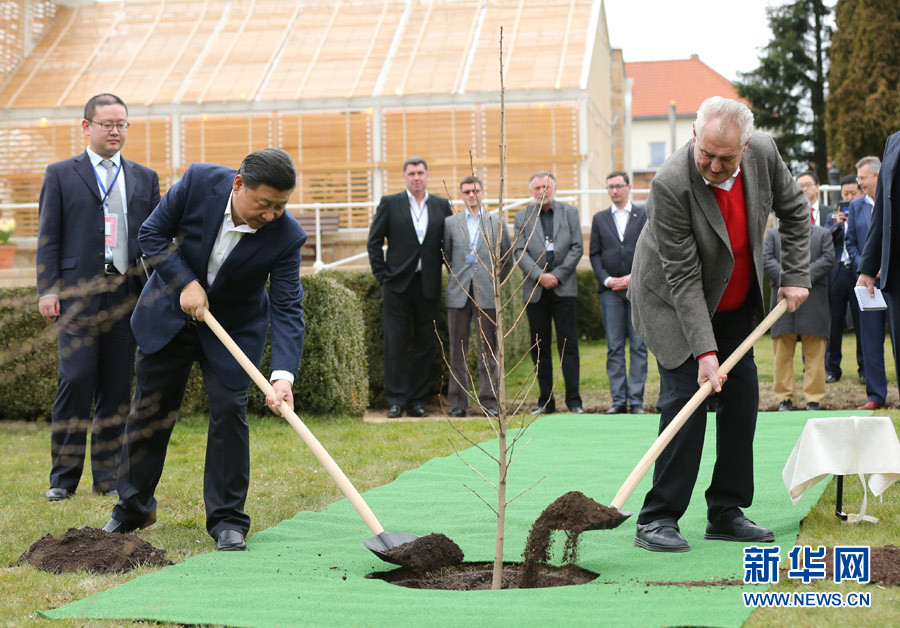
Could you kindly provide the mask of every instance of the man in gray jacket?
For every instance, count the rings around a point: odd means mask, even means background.
[[[774,354],[774,394],[780,411],[791,411],[795,400],[795,378],[793,362],[796,345],[800,340],[804,361],[803,392],[807,410],[818,410],[826,392],[825,353],[830,324],[828,279],[834,264],[835,253],[830,230],[814,224],[811,228],[810,249],[810,280],[812,285],[808,300],[795,312],[787,313],[774,323],[771,329]],[[781,244],[777,229],[772,228],[766,232],[763,257],[765,271],[770,280],[772,289],[771,307],[776,305],[781,276]]]
[[[444,226],[443,253],[449,272],[445,300],[448,311],[450,379],[448,387],[451,417],[466,417],[469,400],[468,387],[469,377],[467,360],[471,322],[475,317],[478,341],[479,401],[481,408],[489,414],[497,415],[496,391],[499,383],[499,370],[496,357],[497,351],[496,305],[494,295],[492,252],[500,262],[500,280],[505,279],[511,269],[510,240],[506,225],[501,223],[498,216],[484,211],[483,204],[485,193],[482,182],[472,174],[460,182],[460,191],[466,205],[465,211],[446,217]],[[500,247],[495,246],[500,235]]]
[[[514,257],[524,276],[522,291],[529,323],[533,362],[537,365],[537,378],[539,386],[538,407],[534,415],[556,412],[556,405],[552,394],[553,380],[550,348],[551,326],[555,321],[557,341],[566,393],[565,399],[569,412],[581,414],[583,410],[579,389],[580,370],[576,326],[576,303],[577,287],[575,269],[583,253],[583,238],[577,209],[571,205],[554,200],[556,189],[555,177],[548,172],[539,172],[531,176],[529,187],[535,202],[516,213],[514,221]]]
[[[773,532],[752,522],[742,512],[753,500],[753,443],[759,399],[758,376],[751,351],[744,355],[726,376],[717,374],[719,366],[753,330],[753,317],[762,317],[762,245],[767,217],[773,211],[780,220],[782,274],[778,296],[792,312],[808,297],[810,216],[804,195],[792,177],[770,137],[753,133],[753,115],[743,103],[714,96],[703,103],[698,111],[692,140],[669,157],[653,179],[646,209],[648,221],[637,243],[629,291],[635,328],[657,359],[660,373],[660,432],[664,430],[700,387],[708,381],[719,395],[716,414],[717,432],[716,462],[706,495],[708,524],[704,538],[742,542],[773,542]],[[635,545],[652,551],[681,552],[691,549],[677,525],[688,506],[698,474],[706,426],[706,408],[701,408],[689,418],[656,461],[653,483],[639,515]]]

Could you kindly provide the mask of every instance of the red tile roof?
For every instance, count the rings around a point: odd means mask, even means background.
[[[719,96],[741,100],[749,105],[747,101],[739,98],[736,91],[729,80],[701,61],[697,55],[692,55],[690,59],[640,62],[630,62],[625,64],[626,77],[634,79],[632,97],[632,116],[636,118],[647,116],[668,116],[670,102],[674,100],[677,114],[694,114],[705,99],[712,96]]]

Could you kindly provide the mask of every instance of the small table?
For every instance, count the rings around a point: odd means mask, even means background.
[[[878,520],[865,514],[867,502],[865,474],[870,474],[868,487],[876,497],[881,495],[894,483],[900,480],[900,442],[890,417],[876,416],[849,416],[812,418],[808,420],[784,467],[783,479],[793,504],[797,503],[805,491],[828,475],[835,475],[839,478],[836,516],[851,522]],[[842,509],[842,476],[855,474],[860,477],[864,491],[862,506],[859,514],[843,514]]]

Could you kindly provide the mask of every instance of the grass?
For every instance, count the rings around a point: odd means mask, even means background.
[[[6,421],[0,424],[0,489],[0,564],[8,565],[44,534],[60,534],[70,527],[101,526],[109,517],[113,500],[90,494],[89,481],[73,499],[51,504],[44,499],[49,465],[49,425]],[[286,422],[268,417],[251,419],[251,485],[246,509],[253,519],[251,533],[271,527],[303,510],[320,510],[343,496]],[[336,417],[311,420],[310,427],[361,492],[393,480],[404,470],[414,468],[433,457],[451,454],[451,438],[458,448],[467,446],[443,421],[367,424],[351,418]],[[204,417],[188,417],[178,422],[171,440],[165,471],[157,495],[160,502],[160,523],[140,533],[153,546],[165,548],[170,559],[177,561],[214,550],[214,543],[205,533],[202,493],[202,473],[207,425]],[[143,567],[125,574],[103,576],[84,573],[54,575],[26,566],[0,566],[0,626],[51,625],[35,611],[55,607],[113,587],[151,571]],[[803,523],[799,544],[815,545],[861,544],[874,546],[899,543],[900,491],[894,486],[884,497],[884,504],[870,505],[883,520],[878,525],[846,526],[838,524],[834,515],[834,487],[830,487]],[[862,620],[865,625],[900,625],[900,606],[894,602],[900,593],[896,588],[865,587],[873,592],[873,608],[865,610],[764,609],[753,612],[746,626],[825,626]],[[606,409],[610,402],[605,373],[605,344],[581,343],[582,391],[588,410]],[[865,400],[864,388],[853,378],[845,377],[839,384],[829,385],[826,405],[852,408]],[[755,347],[762,391],[761,407],[774,405],[774,400],[766,401],[766,385],[771,396],[771,341],[766,337]],[[784,579],[774,590],[830,590],[859,591],[861,586],[822,583],[806,586]],[[159,625],[152,622],[127,623],[103,621],[59,620],[52,626],[128,626]],[[493,438],[493,431],[482,421],[467,421],[463,427],[474,441]],[[849,477],[845,484],[844,504],[853,508],[862,498],[860,484]],[[651,361],[645,399],[648,410],[658,393],[658,375]],[[852,335],[845,338],[845,356],[853,356]],[[895,425],[900,425],[900,412],[891,412]],[[844,373],[856,373],[845,360]],[[896,381],[891,371],[888,382]],[[782,558],[789,548],[782,547]]]

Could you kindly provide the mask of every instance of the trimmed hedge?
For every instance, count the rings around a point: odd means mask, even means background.
[[[357,299],[351,291],[325,277],[307,276],[302,278],[306,327],[305,343],[300,371],[294,386],[295,404],[298,414],[348,414],[361,417],[369,403],[363,315]],[[48,419],[51,414],[57,379],[56,329],[37,314],[36,288],[0,289],[0,419],[31,420]],[[182,414],[208,413],[208,402],[199,367],[194,364],[182,406]],[[261,392],[251,383],[248,412],[270,415]],[[260,370],[267,375],[270,371],[270,350],[267,344]]]

